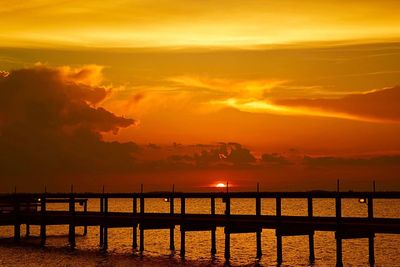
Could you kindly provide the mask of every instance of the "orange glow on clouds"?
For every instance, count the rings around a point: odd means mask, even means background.
[[[315,108],[301,107],[294,107],[281,105],[266,101],[267,100],[252,100],[242,99],[230,98],[225,100],[219,101],[211,101],[211,104],[226,106],[235,108],[241,111],[255,113],[268,113],[281,115],[304,116],[312,116],[321,117],[336,118],[354,120],[358,121],[373,122],[387,122],[390,120],[383,120],[361,116],[325,110]]]

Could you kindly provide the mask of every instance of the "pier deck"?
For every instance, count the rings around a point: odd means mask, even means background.
[[[277,251],[277,263],[282,264],[282,236],[305,235],[309,237],[310,262],[314,261],[314,231],[328,231],[335,232],[336,246],[337,266],[342,266],[342,239],[359,238],[369,238],[369,262],[374,265],[374,238],[376,233],[383,233],[400,234],[400,218],[378,218],[374,217],[373,199],[400,199],[400,192],[332,192],[316,191],[314,192],[245,192],[223,193],[172,193],[168,192],[148,193],[72,193],[0,194],[0,203],[11,206],[0,214],[0,226],[14,226],[14,241],[19,242],[21,234],[20,230],[21,224],[27,224],[27,234],[30,225],[40,225],[41,246],[46,244],[46,227],[52,225],[69,225],[69,240],[71,247],[75,247],[75,227],[84,226],[86,235],[88,226],[98,226],[100,233],[100,248],[106,251],[108,244],[108,228],[125,227],[133,229],[132,246],[135,250],[138,246],[137,232],[139,228],[139,251],[144,252],[144,231],[148,229],[170,229],[170,249],[175,251],[174,236],[174,228],[179,225],[181,242],[180,253],[183,258],[185,254],[185,232],[190,231],[211,231],[211,254],[216,254],[216,227],[223,227],[225,235],[225,257],[228,261],[230,257],[230,235],[238,233],[256,233],[257,258],[262,256],[261,235],[262,229],[274,229],[276,233]],[[368,217],[342,217],[342,200],[346,198],[357,198],[368,206]],[[299,198],[307,200],[307,216],[290,216],[282,215],[281,202],[283,198]],[[313,216],[313,200],[318,198],[330,198],[335,200],[336,216],[328,217]],[[255,202],[255,214],[245,215],[231,214],[231,202],[232,198],[252,198]],[[186,200],[192,198],[210,198],[210,214],[194,214],[186,213]],[[145,203],[147,198],[161,198],[169,201],[170,213],[153,213],[145,212]],[[108,199],[122,199],[132,199],[132,212],[109,212],[108,207]],[[275,215],[262,215],[261,210],[262,198],[275,198]],[[69,209],[59,211],[47,210],[47,203],[69,203]],[[87,211],[88,199],[97,199],[101,202],[99,211]],[[216,198],[222,198],[225,205],[225,214],[216,214],[215,203]],[[176,199],[180,199],[180,212],[175,214],[174,203]],[[75,206],[77,202],[84,207],[84,211],[76,211]],[[27,209],[23,207],[34,205],[39,209]]]

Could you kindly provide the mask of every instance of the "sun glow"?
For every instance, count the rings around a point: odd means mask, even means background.
[[[227,186],[223,183],[219,183],[215,186],[218,188],[224,188]]]

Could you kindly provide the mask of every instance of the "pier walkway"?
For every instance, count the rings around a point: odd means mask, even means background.
[[[334,192],[316,191],[314,192],[242,192],[220,193],[171,193],[167,192],[151,193],[36,193],[0,194],[0,205],[7,208],[0,211],[0,226],[14,226],[14,240],[19,243],[21,236],[21,225],[39,225],[41,245],[46,245],[46,226],[55,225],[69,225],[69,242],[71,247],[75,247],[75,227],[83,226],[86,235],[88,226],[98,226],[100,234],[99,246],[103,250],[107,250],[108,242],[108,229],[115,227],[128,227],[133,229],[132,242],[132,248],[144,251],[145,229],[170,229],[169,248],[175,251],[174,230],[177,225],[180,229],[180,254],[183,258],[185,254],[185,233],[189,231],[209,231],[211,235],[210,254],[216,254],[216,227],[223,227],[225,235],[225,259],[230,260],[230,234],[256,233],[257,258],[262,257],[261,233],[263,229],[274,229],[276,233],[277,251],[277,263],[282,264],[282,236],[304,235],[309,237],[309,257],[311,262],[315,260],[314,249],[314,231],[328,231],[335,232],[336,246],[337,266],[342,266],[342,240],[354,238],[369,238],[369,261],[372,266],[375,262],[374,249],[374,238],[376,233],[385,233],[400,234],[400,218],[374,218],[374,199],[400,199],[400,192]],[[357,217],[342,217],[342,199],[355,198],[368,206],[368,214],[365,218]],[[307,216],[282,216],[282,200],[286,198],[307,199]],[[313,199],[334,199],[336,210],[335,216],[329,217],[313,216]],[[238,198],[255,199],[255,210],[253,215],[241,215],[231,214],[231,200]],[[186,213],[186,199],[210,198],[210,214],[192,214]],[[145,203],[148,198],[159,198],[169,202],[170,213],[153,213],[145,212]],[[109,212],[108,203],[110,199],[132,199],[132,212]],[[262,199],[275,199],[276,211],[275,215],[262,215],[261,210]],[[67,210],[55,211],[46,209],[49,203],[69,203]],[[96,199],[100,202],[99,211],[87,211],[88,199]],[[215,203],[218,198],[222,199],[225,205],[225,214],[216,214],[216,207]],[[180,199],[180,213],[175,213],[174,204],[176,199]],[[76,202],[84,207],[82,211],[76,210]],[[34,206],[38,208],[26,208]]]

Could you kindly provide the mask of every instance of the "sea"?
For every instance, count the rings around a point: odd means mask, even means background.
[[[88,235],[83,237],[83,227],[77,227],[76,249],[70,249],[68,243],[68,226],[47,226],[48,239],[45,248],[39,247],[39,227],[31,226],[30,237],[24,237],[25,225],[21,228],[22,240],[18,246],[13,241],[13,227],[1,226],[0,231],[0,266],[7,266],[227,266],[224,257],[224,228],[217,228],[217,252],[216,256],[211,256],[211,232],[186,232],[186,254],[184,260],[179,256],[180,240],[180,231],[178,226],[175,230],[175,251],[169,250],[169,230],[146,230],[144,246],[145,250],[142,254],[132,248],[132,228],[110,228],[108,250],[105,254],[99,250],[99,227],[88,227]],[[308,236],[301,236],[283,237],[283,266],[336,266],[336,246],[334,232],[316,231],[315,236],[315,263],[309,263]],[[274,230],[263,229],[262,234],[262,249],[263,255],[261,259],[256,259],[256,233],[236,234],[231,234],[231,255],[230,266],[276,266],[276,239]],[[375,252],[376,266],[400,266],[400,235],[388,234],[376,234],[375,241]],[[369,266],[368,259],[368,238],[343,240],[343,260],[344,266]],[[400,200],[383,200],[375,199],[374,204],[374,216],[385,218],[400,218]],[[367,217],[367,205],[355,199],[342,199],[342,213],[344,217]],[[282,215],[307,215],[307,201],[303,199],[282,199]],[[255,199],[231,199],[231,214],[255,214]],[[335,199],[315,199],[313,203],[315,216],[335,216]],[[194,213],[203,214],[210,213],[210,199],[186,199],[186,213]],[[145,212],[169,212],[169,203],[162,199],[145,199]],[[132,211],[132,199],[109,199],[109,211]],[[275,199],[262,199],[262,214],[269,215],[275,214]],[[99,200],[90,199],[88,203],[88,211],[99,211]],[[47,210],[68,210],[68,204],[58,204],[48,204]],[[224,214],[225,206],[221,199],[216,199],[216,214]],[[180,199],[175,199],[175,212],[180,213]],[[76,210],[83,210],[82,206],[77,203]]]

